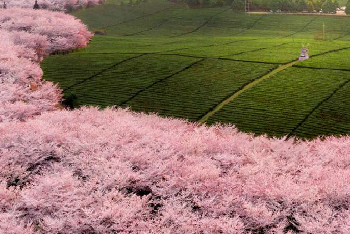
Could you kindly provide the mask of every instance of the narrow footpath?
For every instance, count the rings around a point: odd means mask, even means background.
[[[281,65],[267,74],[257,79],[246,85],[241,89],[233,94],[229,97],[216,106],[213,110],[209,112],[201,118],[198,122],[201,124],[205,123],[208,119],[219,111],[225,106],[241,95],[244,92],[250,89],[254,86],[263,81],[288,68],[291,67],[298,62],[300,61],[296,60],[287,64]]]

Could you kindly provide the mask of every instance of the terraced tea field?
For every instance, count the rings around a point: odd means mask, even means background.
[[[65,95],[76,94],[81,104],[104,107],[111,106],[129,107],[134,111],[155,112],[161,115],[180,118],[212,124],[219,123],[235,125],[242,131],[273,136],[297,136],[303,138],[311,138],[324,135],[342,135],[350,133],[350,18],[344,17],[311,15],[245,14],[234,13],[228,8],[215,8],[191,9],[182,4],[176,4],[159,0],[130,6],[126,4],[120,5],[120,0],[110,0],[106,4],[71,13],[86,23],[91,31],[98,31],[105,35],[95,35],[88,47],[67,55],[53,55],[43,61],[44,79],[59,83]],[[311,58],[304,62],[297,61],[302,44],[308,45]],[[323,35],[323,24],[326,30]]]

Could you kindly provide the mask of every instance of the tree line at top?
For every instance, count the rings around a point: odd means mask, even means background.
[[[33,6],[33,9],[40,9],[40,7],[37,1],[38,0],[35,0],[35,2]],[[0,8],[7,9],[7,5],[5,1],[4,0],[2,7],[0,7]]]
[[[171,0],[174,2],[180,2],[188,4],[192,8],[208,7],[212,7],[231,6],[232,10],[239,12],[244,12],[247,10],[251,11],[255,11],[292,12],[316,12],[331,13],[335,13],[340,6],[338,0]],[[345,12],[350,15],[350,0],[348,0],[346,6],[349,6]]]
[[[277,12],[275,11],[290,12],[316,12],[331,13],[335,13],[337,9],[340,5],[338,0],[249,0],[249,10],[262,11],[270,11]],[[233,9],[237,11],[245,11],[246,4],[246,0],[233,0],[231,4]],[[348,0],[348,5],[350,2],[350,0]]]

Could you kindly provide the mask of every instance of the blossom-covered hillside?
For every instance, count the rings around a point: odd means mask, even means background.
[[[1,85],[0,94],[0,122],[5,122],[15,120],[23,121],[28,117],[40,114],[42,112],[56,109],[55,107],[61,99],[61,93],[58,87],[56,87],[50,82],[46,82],[42,80],[42,71],[39,64],[44,57],[54,52],[61,52],[70,51],[77,48],[85,47],[90,40],[91,34],[87,29],[80,21],[69,15],[59,12],[54,12],[43,10],[13,9],[0,10],[0,33],[1,37],[0,44],[0,81]]]
[[[13,234],[47,233],[60,234],[103,234],[107,233],[152,234],[225,234],[340,233],[345,234],[350,232],[349,190],[350,174],[350,158],[349,137],[329,138],[323,141],[298,142],[252,136],[239,132],[233,127],[214,126],[209,128],[180,120],[136,113],[121,109],[108,108],[104,110],[85,107],[75,111],[57,110],[56,106],[61,98],[60,89],[51,83],[42,81],[42,72],[38,63],[50,53],[67,51],[86,46],[91,36],[85,26],[71,16],[45,11],[23,10],[0,10],[0,221],[0,233]]]
[[[1,218],[0,230],[4,233],[29,233],[26,228],[35,233],[162,233],[183,234],[284,233],[299,230],[303,233],[350,233],[349,186],[350,171],[349,166],[349,138],[333,138],[323,142],[317,141],[294,144],[290,141],[268,139],[264,137],[254,138],[228,127],[200,127],[180,120],[160,118],[154,115],[137,114],[124,110],[107,109],[102,112],[96,108],[84,108],[79,110],[46,113],[29,121],[4,124],[0,125],[0,182],[0,202]]]

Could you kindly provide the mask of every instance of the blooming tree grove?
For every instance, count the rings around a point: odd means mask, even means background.
[[[102,4],[105,0],[38,0],[39,7],[42,9],[47,9],[57,11],[69,11],[86,7]],[[35,1],[33,0],[7,0],[9,1],[5,1],[7,5],[8,8],[27,8],[32,9]]]
[[[81,22],[73,17],[60,12],[53,12],[42,10],[14,9],[8,9],[6,10],[0,10],[0,82],[1,86],[0,93],[0,122],[5,122],[14,120],[23,121],[27,118],[41,113],[42,112],[56,109],[55,107],[61,99],[61,93],[58,87],[49,82],[41,81],[42,71],[39,64],[43,58],[51,53],[68,51],[86,46],[90,39],[91,34]]]
[[[0,215],[0,233],[13,234],[48,233],[59,234],[93,233],[150,234],[223,234],[342,233],[350,233],[350,154],[350,137],[330,137],[323,141],[319,139],[307,142],[253,136],[239,132],[232,126],[220,126],[206,127],[180,120],[132,112],[126,109],[107,108],[103,110],[85,107],[72,111],[57,109],[57,105],[62,97],[59,88],[51,83],[43,81],[39,62],[50,53],[67,51],[86,46],[91,36],[84,25],[74,18],[63,13],[17,9],[13,10],[0,10]]]

